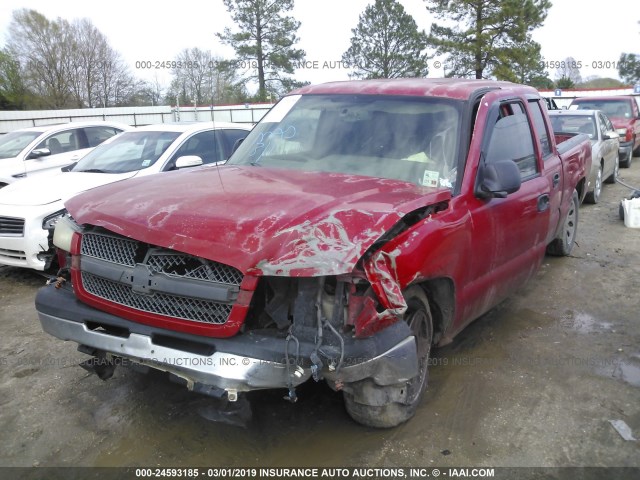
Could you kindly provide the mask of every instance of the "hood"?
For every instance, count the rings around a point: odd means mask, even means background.
[[[614,128],[618,129],[623,128],[627,129],[626,128],[633,125],[636,120],[635,118],[617,117],[609,116],[609,118],[614,127]]]
[[[58,172],[54,175],[37,176],[21,180],[0,189],[0,204],[20,206],[35,206],[49,204],[61,200],[65,200],[83,191],[132,177],[137,171],[119,174],[114,174],[79,172]]]
[[[68,201],[66,207],[78,223],[101,226],[113,232],[152,244],[206,258],[236,267],[243,272],[259,275],[307,276],[349,273],[368,248],[407,213],[425,206],[448,201],[451,196],[449,189],[426,188],[400,181],[331,173],[294,171],[261,167],[244,167],[228,165],[187,170],[140,178],[86,192]]]

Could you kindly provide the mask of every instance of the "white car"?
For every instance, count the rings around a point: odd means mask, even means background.
[[[619,168],[619,156],[620,138],[609,118],[602,111],[594,110],[557,110],[549,112],[554,133],[587,134],[590,138],[592,150],[592,168],[587,180],[587,193],[585,197],[585,203],[598,203],[602,192],[603,182],[614,183],[618,176]]]
[[[0,188],[26,177],[34,176],[45,173],[53,173],[58,169],[74,162],[81,158],[102,142],[119,133],[133,128],[127,125],[115,122],[99,121],[93,121],[41,126],[16,130],[0,136]]]
[[[134,177],[210,163],[224,162],[230,155],[235,145],[249,133],[251,127],[239,124],[206,122],[194,124],[167,124],[146,126],[125,132],[107,141],[81,159],[77,164],[53,176],[28,179],[0,189],[0,264],[42,270],[49,268],[56,255],[51,241],[56,222],[65,214],[64,203],[67,199],[83,191],[99,186]]]

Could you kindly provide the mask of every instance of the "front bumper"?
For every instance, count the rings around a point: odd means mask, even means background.
[[[619,158],[621,161],[625,161],[628,157],[629,153],[632,152],[633,148],[633,143],[634,142],[631,141],[627,142],[620,142],[619,147]]]
[[[314,342],[299,340],[299,347],[285,339],[282,334],[272,330],[255,330],[229,338],[219,339],[175,332],[135,323],[92,308],[78,301],[69,289],[48,286],[40,289],[36,297],[36,309],[44,331],[63,340],[70,341],[107,355],[108,359],[124,358],[135,364],[170,373],[185,380],[189,389],[199,391],[214,389],[225,391],[231,400],[240,392],[272,388],[289,388],[300,384],[312,377],[313,367],[310,359],[314,349]],[[318,374],[337,384],[354,382],[368,377],[380,385],[392,385],[409,379],[418,374],[415,340],[405,322],[397,322],[374,336],[364,339],[345,339],[344,359],[337,369],[335,364],[326,365]]]
[[[19,207],[8,205],[0,205],[0,217],[13,217],[25,219],[23,235],[4,235],[0,232],[0,264],[33,269],[43,271],[47,265],[44,255],[53,255],[49,241],[49,231],[42,228],[42,223],[45,218],[62,208],[62,202],[57,202],[48,205],[44,212],[42,206],[28,207]]]

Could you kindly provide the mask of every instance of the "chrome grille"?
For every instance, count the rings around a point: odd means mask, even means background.
[[[25,221],[23,218],[5,217],[0,217],[0,235],[17,236],[24,236],[24,229]]]
[[[151,245],[111,233],[98,230],[83,233],[80,250],[82,255],[97,260],[86,261],[86,267],[81,273],[81,282],[87,292],[102,299],[138,310],[170,317],[210,324],[225,324],[232,309],[235,296],[243,279],[242,273],[234,267],[180,252]],[[134,278],[140,283],[140,274],[159,279],[159,284],[149,290],[141,291],[141,285],[135,283]],[[221,288],[228,293],[215,298],[206,296],[201,287],[213,284],[219,293]],[[108,262],[93,270],[101,261]],[[189,285],[197,285],[201,288],[190,289]],[[163,277],[172,281],[163,283]],[[140,269],[141,264],[148,267]]]
[[[151,270],[158,272],[163,272],[169,274],[230,285],[239,285],[242,280],[242,275],[240,271],[232,267],[222,264],[197,257],[163,249],[151,249],[145,262]]]
[[[82,236],[81,254],[123,265],[130,266],[135,266],[135,256],[138,242],[134,240],[96,233],[87,233]]]
[[[151,295],[140,294],[133,292],[130,286],[102,278],[87,272],[82,272],[81,276],[84,289],[91,294],[109,301],[142,311],[187,320],[195,321],[210,324],[225,324],[233,305],[219,303],[211,301],[156,292]]]

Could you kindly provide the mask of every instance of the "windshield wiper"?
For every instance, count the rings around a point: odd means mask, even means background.
[[[79,170],[74,170],[75,172],[94,173],[115,173],[113,172],[95,168],[91,168],[93,169]]]
[[[72,169],[76,166],[78,162],[77,161],[73,163],[61,168],[62,173],[63,172],[67,172],[72,171]]]

